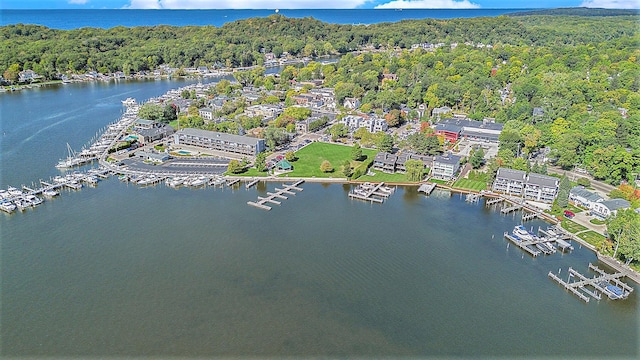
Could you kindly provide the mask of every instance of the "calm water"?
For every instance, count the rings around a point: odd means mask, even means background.
[[[117,26],[137,26],[170,25],[178,26],[195,25],[199,26],[206,25],[221,26],[225,23],[255,17],[264,17],[274,14],[274,10],[0,10],[0,25],[23,23],[28,24],[36,24],[58,29],[72,29],[86,27],[111,28]],[[328,23],[345,24],[369,24],[385,22],[395,22],[403,20],[431,18],[444,19],[453,18],[492,17],[527,9],[406,9],[402,11],[375,9],[300,9],[296,10],[282,9],[278,13],[287,17],[296,18],[311,17]]]
[[[546,278],[548,271],[573,267],[586,273],[588,263],[597,261],[593,253],[579,248],[571,254],[532,258],[507,244],[500,235],[518,223],[517,216],[504,216],[479,204],[467,204],[459,196],[419,196],[414,188],[401,188],[382,206],[348,200],[346,185],[303,184],[304,191],[268,213],[245,204],[273,188],[274,184],[251,190],[140,188],[110,179],[95,187],[68,193],[33,210],[11,215],[0,214],[1,356],[52,356],[63,357],[116,356],[330,356],[601,357],[635,358],[638,354],[638,293],[619,303],[607,300],[585,304]],[[162,81],[110,84],[78,84],[0,95],[2,133],[0,140],[1,187],[34,181],[57,173],[53,165],[66,151],[66,141],[75,146],[85,143],[98,128],[114,120],[121,112],[120,100],[130,96],[143,100],[185,83]],[[533,221],[527,226],[545,225]]]

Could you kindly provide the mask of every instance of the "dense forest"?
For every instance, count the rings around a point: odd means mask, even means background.
[[[638,45],[638,16],[592,17],[528,16],[516,17],[502,16],[498,17],[442,20],[433,19],[415,20],[369,25],[345,25],[329,24],[310,18],[295,19],[277,15],[267,17],[235,21],[220,27],[183,27],[161,26],[128,28],[118,27],[108,29],[86,28],[71,30],[56,30],[34,25],[9,25],[0,28],[0,71],[31,69],[47,78],[55,78],[58,73],[94,70],[105,74],[119,70],[127,72],[154,69],[161,64],[189,67],[202,65],[239,66],[260,65],[264,58],[261,52],[273,52],[278,56],[283,52],[306,56],[342,53],[367,47],[384,48],[408,48],[415,43],[459,43],[470,42],[488,44],[499,47],[505,45],[561,48],[569,46],[596,46],[611,41],[623,41],[618,45],[627,48]]]
[[[264,63],[264,52],[309,56],[344,53],[338,64],[324,65],[313,62],[304,67],[286,67],[279,80],[284,87],[291,80],[324,79],[325,86],[334,87],[338,102],[347,97],[361,98],[363,111],[377,111],[397,123],[401,121],[400,110],[406,105],[410,110],[425,103],[428,115],[432,109],[447,106],[474,119],[493,118],[505,124],[499,154],[489,165],[528,169],[527,159],[542,149],[551,149],[549,156],[566,169],[576,166],[587,169],[596,178],[616,184],[623,180],[632,180],[640,166],[640,39],[637,16],[593,17],[565,16],[529,16],[439,20],[430,19],[361,26],[327,24],[310,18],[294,19],[274,15],[267,17],[238,21],[219,27],[171,27],[167,26],[101,29],[54,30],[39,26],[13,25],[0,28],[0,69],[7,79],[23,69],[31,69],[51,79],[61,72],[82,72],[93,70],[105,73],[121,70],[126,72],[154,69],[163,63],[176,67],[209,66],[246,66]],[[442,43],[436,48],[409,50],[414,43]],[[355,55],[349,51],[368,49]],[[387,79],[383,74],[394,74]]]

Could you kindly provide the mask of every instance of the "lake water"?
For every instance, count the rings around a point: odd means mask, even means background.
[[[572,267],[586,274],[588,262],[598,262],[594,254],[577,246],[573,253],[533,258],[508,245],[501,234],[519,223],[519,214],[504,216],[497,211],[439,191],[427,198],[412,187],[400,188],[382,206],[348,199],[349,185],[303,184],[304,190],[268,212],[246,205],[278,185],[272,183],[251,189],[171,189],[162,185],[142,189],[111,178],[94,187],[66,193],[26,213],[0,214],[0,350],[3,357],[161,357],[265,356],[526,357],[638,357],[638,291],[626,300],[584,303],[548,279],[547,272]],[[59,173],[53,165],[66,154],[66,142],[77,150],[100,128],[115,120],[123,110],[120,101],[130,96],[142,101],[188,82],[160,81],[70,84],[0,95],[0,186],[27,184]],[[540,220],[526,226],[547,226]]]

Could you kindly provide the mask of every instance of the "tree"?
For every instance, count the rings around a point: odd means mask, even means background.
[[[413,182],[417,182],[422,180],[424,176],[424,164],[421,160],[410,159],[405,162],[406,176],[408,180]]]
[[[352,148],[351,153],[351,159],[355,161],[359,161],[362,157],[363,153],[362,154],[362,149],[359,143],[355,143]]]
[[[342,168],[343,175],[347,178],[349,178],[353,175],[353,171],[351,166],[351,162],[349,160],[345,160],[343,163]]]
[[[14,63],[7,68],[3,74],[4,79],[8,81],[15,82],[18,80],[19,73],[20,71],[20,67],[19,65]]]
[[[480,148],[474,152],[469,161],[474,169],[478,169],[479,168],[483,165],[484,161],[484,152],[482,148]]]
[[[329,132],[332,136],[332,140],[335,141],[339,138],[342,137],[346,137],[349,131],[347,126],[341,123],[337,123],[339,124],[335,124],[329,128]]]
[[[164,114],[164,111],[161,105],[152,103],[146,103],[139,108],[138,117],[140,118],[149,120],[158,121],[162,119]]]
[[[297,160],[297,159],[294,152],[292,151],[290,151],[285,154],[285,159],[290,162]]]
[[[255,162],[255,168],[259,171],[261,172],[265,170],[266,164],[266,154],[265,152],[261,152],[257,154]]]
[[[163,115],[161,121],[164,123],[168,123],[172,121],[177,120],[177,115],[176,106],[172,104],[166,104],[163,110]]]
[[[234,174],[238,174],[243,172],[244,170],[244,168],[240,162],[240,161],[234,159],[229,162],[227,171],[230,173]]]
[[[393,148],[394,142],[393,138],[390,134],[385,134],[376,142],[376,146],[380,151],[385,152],[391,152]]]
[[[559,184],[559,188],[557,198],[557,205],[561,207],[562,208],[566,208],[568,205],[568,199],[571,186],[568,178],[565,174],[561,179]]]
[[[610,237],[616,244],[617,251],[614,255],[628,261],[640,260],[640,214],[636,213],[633,209],[619,209],[615,215],[607,219],[607,231]]]
[[[284,143],[288,140],[288,136],[284,129],[270,126],[264,130],[264,137],[266,144],[269,148],[274,149],[279,145]]]
[[[328,160],[324,160],[321,164],[320,166],[320,170],[325,173],[333,172],[334,170],[333,166],[331,164]]]

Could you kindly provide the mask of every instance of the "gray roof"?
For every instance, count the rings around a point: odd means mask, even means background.
[[[612,200],[608,200],[601,202],[601,204],[607,207],[610,211],[614,211],[620,209],[625,209],[630,208],[631,204],[626,200],[622,199],[610,199]]]
[[[455,125],[467,128],[487,129],[497,131],[502,131],[504,124],[485,121],[479,121],[468,119],[460,119],[448,118],[443,120],[439,123],[444,124],[448,124]]]
[[[173,133],[174,129],[171,127],[166,125],[160,127],[148,129],[142,129],[136,132],[140,135],[144,137],[149,136],[153,137],[153,136],[161,134],[165,134],[165,135]]]
[[[451,164],[456,165],[460,163],[461,157],[462,156],[453,155],[449,155],[443,156],[439,155],[435,157],[434,162],[435,163],[436,162],[446,164]]]
[[[139,118],[135,121],[135,124],[139,124],[150,125],[156,122],[153,120],[151,120]]]
[[[519,170],[504,168],[499,168],[496,177],[496,179],[501,178],[512,180],[520,181],[524,182],[526,176],[526,172]]]
[[[573,194],[580,197],[592,202],[598,202],[603,200],[603,198],[597,194],[589,191],[584,188],[584,186],[576,186],[570,190],[570,194]]]
[[[559,183],[559,179],[558,178],[540,174],[534,173],[529,173],[528,179],[527,183],[530,184],[547,187],[557,187]]]
[[[484,139],[499,140],[499,134],[491,133],[476,131],[475,132],[473,128],[466,128],[462,131],[461,136],[472,137],[480,138]]]
[[[199,129],[189,128],[185,128],[178,131],[175,135],[179,135],[183,134],[196,137],[214,139],[234,143],[254,146],[261,141],[265,141],[263,139],[231,134],[210,131]]]
[[[462,127],[457,125],[444,123],[440,123],[436,124],[435,129],[437,131],[445,131],[450,132],[459,133],[462,131]]]
[[[390,164],[395,164],[396,160],[397,160],[397,156],[389,153],[383,152],[379,152],[376,156],[374,160],[376,162],[378,162]]]

